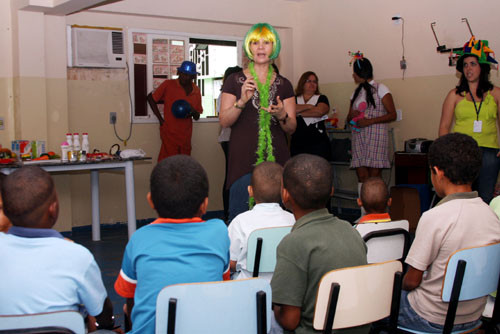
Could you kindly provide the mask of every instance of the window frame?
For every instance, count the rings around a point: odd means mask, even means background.
[[[243,41],[243,37],[220,35],[190,34],[192,33],[164,30],[128,28],[127,31],[127,44],[128,48],[127,53],[127,58],[129,81],[129,91],[131,103],[132,122],[135,124],[149,124],[160,123],[149,106],[147,106],[148,116],[135,116],[135,89],[134,85],[135,79],[134,66],[134,47],[133,34],[138,33],[171,39],[187,40],[188,43],[185,50],[185,59],[189,59],[189,38],[215,40],[222,40],[236,42],[237,54],[237,61],[239,66],[241,66],[243,54],[242,49]],[[148,92],[152,92],[152,78],[150,81],[150,75],[152,75],[152,53],[147,53],[147,62],[148,80],[147,84]],[[197,122],[218,122],[218,117],[212,117],[210,118],[200,118]]]

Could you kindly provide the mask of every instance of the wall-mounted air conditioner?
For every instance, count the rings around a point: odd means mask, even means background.
[[[126,61],[124,52],[123,33],[122,29],[93,27],[72,26],[67,28],[70,32],[70,40],[71,47],[67,47],[70,53],[69,62],[69,67],[90,67],[113,68],[122,68],[126,67]]]

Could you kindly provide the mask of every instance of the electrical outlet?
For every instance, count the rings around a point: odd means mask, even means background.
[[[397,116],[396,121],[401,121],[403,118],[402,110],[401,109],[397,109],[396,112]]]
[[[116,112],[110,112],[110,124],[114,124],[116,123],[117,117]]]
[[[4,130],[5,129],[4,125],[5,127],[4,122],[4,118],[2,117],[0,117],[0,130]]]
[[[407,65],[406,60],[404,60],[404,59],[400,61],[400,66],[401,70],[405,70],[407,69]]]

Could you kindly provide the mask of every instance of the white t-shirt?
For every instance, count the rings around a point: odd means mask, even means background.
[[[256,229],[271,227],[292,226],[295,222],[294,216],[290,213],[282,209],[278,203],[261,203],[254,206],[253,209],[240,214],[234,218],[228,228],[230,241],[230,260],[237,262],[235,275],[233,275],[233,279],[239,279],[252,277],[252,273],[246,270],[247,246],[248,236]],[[263,273],[258,276],[270,281],[272,277],[272,273]]]
[[[450,256],[456,251],[463,248],[482,246],[491,243],[500,241],[500,222],[493,210],[478,197],[476,192],[452,194],[446,197],[434,208],[424,213],[419,221],[416,232],[416,236],[405,262],[418,270],[426,271],[419,286],[408,294],[408,299],[415,312],[428,321],[438,324],[444,324],[448,303],[444,303],[441,298],[441,291],[447,262]],[[485,297],[473,300],[460,302],[457,311],[455,323],[459,324],[477,320],[481,315],[486,301]]]
[[[356,99],[353,104],[353,109],[358,109],[356,107],[362,102],[367,102],[365,89],[361,89]],[[378,88],[377,93],[379,98],[382,99],[386,94],[390,93],[388,87],[381,83],[378,83]],[[368,83],[373,86],[375,85],[375,81],[373,80]],[[354,93],[350,96],[350,100],[352,100]]]

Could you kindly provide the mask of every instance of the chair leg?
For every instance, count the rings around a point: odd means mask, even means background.
[[[337,283],[332,283],[330,291],[330,295],[329,299],[328,306],[323,332],[325,334],[331,334],[337,305],[340,288],[340,285]]]
[[[176,313],[176,309],[177,299],[175,298],[170,298],[169,302],[168,313],[168,315],[167,334],[175,334],[175,325]]]
[[[260,262],[262,249],[263,239],[261,238],[257,238],[257,242],[256,249],[254,264],[253,277],[258,277],[260,266]]]
[[[465,271],[466,263],[465,261],[459,260],[457,265],[457,269],[455,275],[454,281],[447,313],[445,322],[443,330],[443,334],[451,334],[453,327],[461,289]]]
[[[399,313],[400,303],[402,284],[402,280],[403,276],[402,272],[396,272],[394,276],[393,289],[392,299],[391,304],[391,311],[390,315],[389,330],[388,328],[389,333],[393,334],[397,333],[397,325]]]
[[[267,319],[266,298],[266,293],[263,291],[258,291],[256,296],[257,300],[257,334],[266,334],[267,332]]]

